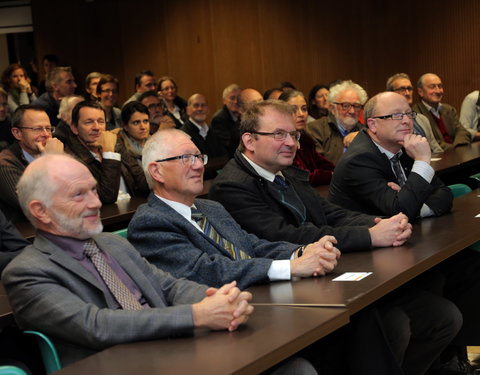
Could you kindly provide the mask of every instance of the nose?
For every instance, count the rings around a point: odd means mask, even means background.
[[[98,194],[96,190],[91,190],[89,194],[88,207],[88,208],[93,209],[97,209],[101,208],[102,204],[99,198]]]
[[[195,160],[192,166],[192,169],[197,170],[203,170],[205,166],[204,165],[200,158],[195,158]]]

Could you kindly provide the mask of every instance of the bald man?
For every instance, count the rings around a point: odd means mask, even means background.
[[[252,103],[258,102],[263,100],[263,96],[256,90],[251,88],[247,88],[247,89],[242,90],[239,96],[238,103],[241,113],[243,113],[244,112],[246,107]]]
[[[422,114],[428,118],[435,137],[443,150],[446,150],[455,147],[471,143],[471,135],[461,124],[455,108],[447,104],[441,102],[444,92],[443,83],[438,75],[430,73],[426,73],[420,77],[417,83],[417,90],[421,100],[413,108],[416,112]]]

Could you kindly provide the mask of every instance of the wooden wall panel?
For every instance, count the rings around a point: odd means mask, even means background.
[[[276,85],[283,80],[290,80],[307,94],[312,84],[339,79],[352,79],[366,88],[370,95],[383,90],[387,76],[401,71],[409,73],[414,81],[423,73],[431,71],[441,75],[445,85],[445,101],[459,107],[464,96],[469,92],[480,87],[478,62],[480,58],[480,34],[477,20],[480,14],[480,2],[476,0],[447,0],[440,2],[432,0],[384,0],[327,2],[315,0],[248,0],[237,2],[223,0],[171,1],[159,0],[121,1],[107,0],[32,0],[33,19],[37,54],[56,53],[65,61],[73,64],[79,82],[91,70],[114,73],[121,81],[121,100],[131,94],[134,74],[148,67],[158,75],[170,74],[178,80],[180,95],[187,97],[195,92],[203,92],[209,100],[212,113],[221,103],[221,92],[226,85],[235,82],[245,87],[254,87],[262,91]]]

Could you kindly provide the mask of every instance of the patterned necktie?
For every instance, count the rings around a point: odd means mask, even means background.
[[[275,183],[280,186],[286,189],[289,186],[285,179],[283,177],[279,175],[275,175],[274,182]]]
[[[401,154],[397,153],[390,159],[392,164],[395,175],[396,175],[398,184],[402,187],[404,186],[406,182],[405,178],[400,162],[400,158]]]
[[[116,300],[124,310],[141,310],[143,307],[106,261],[106,259],[94,241],[91,239],[85,242],[84,249],[85,255],[90,259],[104,281],[110,291]]]
[[[192,214],[191,215],[192,219],[197,223],[204,233],[207,236],[223,248],[230,254],[233,259],[250,259],[251,257],[247,254],[241,250],[237,249],[235,245],[221,236],[206,218],[206,216],[196,208],[192,207],[191,210]]]

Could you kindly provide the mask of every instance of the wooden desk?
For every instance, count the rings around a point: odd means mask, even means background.
[[[84,374],[193,374],[197,373],[212,374],[252,374],[264,371],[319,339],[348,323],[348,316],[345,309],[319,309],[270,306],[259,306],[247,324],[235,332],[207,332],[193,338],[182,338],[118,345],[66,367],[58,373],[67,375]]]
[[[432,161],[431,165],[435,170],[437,174],[445,184],[462,183],[467,182],[470,175],[480,172],[480,142],[475,142],[469,145],[462,146],[443,152],[445,153],[433,155],[432,158],[442,158],[437,161]]]
[[[313,306],[321,304],[335,304],[346,305],[351,315],[449,257],[467,247],[480,239],[480,218],[474,218],[480,211],[480,191],[477,190],[465,196],[454,199],[453,213],[441,217],[425,219],[414,224],[414,231],[411,239],[403,247],[378,249],[370,252],[351,253],[342,255],[335,272],[325,277],[315,279],[311,278],[288,282],[280,282],[249,288],[254,297],[253,303],[270,303],[284,305],[296,305]],[[332,282],[331,280],[345,272],[373,272],[373,274],[358,282]]]

